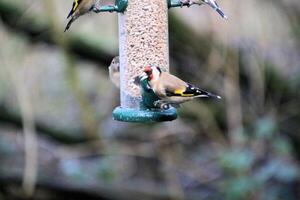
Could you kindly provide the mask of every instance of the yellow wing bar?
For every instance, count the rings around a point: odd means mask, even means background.
[[[75,11],[78,6],[78,0],[74,0],[74,4],[73,11]]]
[[[193,94],[185,94],[183,90],[182,89],[178,89],[174,91],[174,94],[179,95],[183,97],[191,97],[195,95]]]

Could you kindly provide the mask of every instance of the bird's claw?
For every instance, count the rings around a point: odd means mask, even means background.
[[[180,7],[182,8],[184,6],[190,7],[193,3],[192,0],[180,0]]]
[[[155,107],[159,107],[160,103],[160,101],[158,100],[154,102],[153,105]]]
[[[99,5],[95,5],[94,7],[93,5],[92,11],[96,13],[98,13],[100,10],[100,6]]]

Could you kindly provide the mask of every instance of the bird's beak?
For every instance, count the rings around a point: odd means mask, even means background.
[[[148,75],[144,72],[140,75],[135,77],[134,80],[134,84],[136,85],[140,85],[140,82],[148,78]]]
[[[140,80],[144,80],[144,79],[148,78],[148,76],[146,72],[144,72],[139,76],[140,78]]]

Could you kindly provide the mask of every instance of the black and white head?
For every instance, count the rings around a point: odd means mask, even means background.
[[[147,74],[148,80],[149,81],[154,81],[158,80],[162,72],[160,68],[156,66],[151,66],[153,67],[148,66],[144,68],[143,72]]]

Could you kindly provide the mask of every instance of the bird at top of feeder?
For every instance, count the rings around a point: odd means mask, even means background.
[[[181,4],[184,5],[190,6],[195,4],[200,5],[206,4],[208,5],[216,11],[222,18],[227,19],[228,19],[224,12],[222,10],[219,6],[215,0],[180,0]]]
[[[109,71],[109,77],[112,83],[118,88],[120,87],[120,73],[119,60],[119,56],[115,56],[111,62],[110,66],[108,67]]]
[[[169,105],[176,107],[179,107],[183,103],[194,99],[203,97],[221,99],[221,97],[219,96],[203,90],[193,85],[182,80],[177,77],[166,72],[163,72],[159,67],[153,66],[151,67],[149,66],[144,68],[142,75],[140,76],[140,80],[148,79],[149,90],[151,88],[155,94],[160,100],[156,101],[155,104],[156,107],[169,108]]]
[[[101,1],[99,0],[74,0],[72,6],[72,7],[67,17],[67,19],[71,17],[71,18],[68,23],[64,31],[65,32],[70,28],[71,24],[81,16],[88,13],[92,11],[96,5]]]

